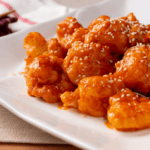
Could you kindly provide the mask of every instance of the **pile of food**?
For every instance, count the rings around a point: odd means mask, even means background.
[[[81,112],[97,117],[103,117],[107,116],[108,121],[118,130],[125,130],[140,129],[150,127],[150,101],[148,97],[150,90],[150,25],[141,24],[136,18],[132,12],[125,17],[114,19],[103,15],[92,21],[87,28],[83,28],[81,24],[73,17],[69,17],[57,24],[57,38],[53,38],[47,41],[45,39],[40,33],[32,32],[27,35],[24,40],[24,49],[26,49],[27,58],[25,59],[26,63],[24,74],[29,95],[42,98],[49,103],[53,103],[61,101],[65,107],[69,106],[77,109]]]

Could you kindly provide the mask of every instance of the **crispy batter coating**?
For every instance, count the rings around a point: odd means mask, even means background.
[[[89,24],[88,29],[91,31],[95,25],[99,25],[103,23],[105,21],[110,20],[110,17],[105,15],[103,15],[95,19]]]
[[[108,46],[104,46],[98,43],[83,44],[83,43],[78,41],[73,44],[71,49],[69,49],[69,50],[66,57],[65,57],[63,65],[64,67],[65,72],[67,73],[70,79],[73,83],[77,85],[80,81],[82,79],[86,77],[97,75],[102,75],[107,74],[111,72],[111,73],[115,71],[113,64],[113,59],[110,53]]]
[[[133,13],[129,13],[126,17],[121,17],[118,19],[128,20],[133,22],[130,23],[139,23],[139,22]]]
[[[133,89],[137,91],[145,94],[149,92],[150,92],[150,47],[148,44],[147,46],[143,44],[138,44],[138,45],[129,49],[126,52],[122,60],[115,64],[116,66],[116,70],[115,75],[120,76],[122,79],[127,88]]]
[[[28,94],[32,96],[41,97],[43,97],[44,100],[50,103],[52,103],[60,101],[60,94],[66,91],[70,91],[74,90],[75,86],[71,83],[68,77],[63,71],[62,67],[63,59],[56,56],[53,56],[49,54],[41,55],[35,58],[32,63],[28,66],[26,72],[25,71],[26,84],[28,88]]]
[[[67,106],[77,108],[78,107],[79,93],[79,88],[75,88],[77,89],[73,92],[71,92],[67,91],[60,95],[62,96],[60,96],[62,103],[63,101],[63,106],[66,107]]]
[[[54,38],[50,39],[47,43],[48,43],[48,51],[45,52],[45,54],[49,54],[55,56],[57,56],[59,58],[65,58],[66,54],[66,50],[61,46],[56,38]]]
[[[105,116],[107,112],[108,102],[109,97],[113,95],[119,90],[123,88],[124,88],[124,86],[120,79],[111,74],[108,75],[88,77],[81,80],[78,86],[78,88],[74,93],[72,92],[67,92],[61,95],[61,99],[65,107],[66,106],[78,107],[79,110],[84,113],[94,116]],[[74,98],[72,99],[72,101],[70,97]]]
[[[141,43],[145,41],[144,40],[148,32],[148,26],[147,26],[143,24],[136,24],[132,26],[129,36],[129,42],[131,46],[135,46],[137,43]]]
[[[111,52],[114,52],[123,54],[129,47],[129,43],[128,36],[130,28],[128,28],[129,26],[129,21],[128,21],[121,19],[122,20],[116,19],[111,19],[109,20],[104,21],[100,24],[96,24],[93,28],[85,37],[85,43],[96,42],[110,46]]]
[[[66,49],[67,52],[67,49],[71,47],[72,41],[72,35],[75,31],[77,28],[82,28],[82,25],[77,22],[76,18],[71,17],[67,17],[67,18],[59,23],[58,23],[57,27],[57,31],[55,32],[57,32],[57,36],[58,40],[62,46],[62,47]],[[78,33],[81,35],[83,34]]]
[[[116,128],[119,130],[123,130],[140,129],[150,127],[150,100],[137,94],[128,89],[126,89],[119,91],[117,94],[109,98],[109,101],[110,105],[108,109],[107,117],[109,122]]]
[[[123,17],[116,19],[109,18],[108,16],[102,16],[91,22],[90,26],[89,27],[90,31],[85,37],[85,43],[96,42],[110,46],[111,53],[112,52],[118,53],[120,54],[124,54],[124,53],[130,46],[134,46],[136,43],[141,42],[142,42],[142,40],[145,36],[148,30],[147,31],[148,28],[149,27],[139,23],[139,22],[136,18],[132,12],[125,17]]]
[[[25,37],[24,42],[23,48],[28,50],[26,50],[27,58],[24,60],[26,61],[26,65],[27,65],[31,64],[35,57],[39,56],[40,55],[46,51],[47,51],[47,42],[43,36],[39,33],[35,32],[32,32],[30,33]]]
[[[79,88],[80,95],[80,99],[78,101],[78,108],[81,112],[89,114],[93,116],[105,116],[107,112],[108,102],[109,97],[115,94],[116,94],[117,91],[122,89],[123,87],[124,89],[124,85],[121,80],[117,77],[111,74],[108,75],[100,76],[89,77],[82,79],[78,86]]]

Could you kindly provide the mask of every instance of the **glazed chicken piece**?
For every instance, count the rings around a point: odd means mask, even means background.
[[[76,18],[71,17],[67,17],[67,18],[59,23],[58,22],[57,29],[57,36],[58,40],[62,47],[66,49],[67,52],[68,48],[71,48],[72,40],[72,35],[75,31],[76,29],[81,28],[82,28],[82,25],[77,22]],[[81,37],[82,40],[82,34],[84,31],[84,29],[81,29],[81,35],[79,31],[77,34],[79,34]],[[78,37],[80,36],[75,35]]]
[[[138,43],[144,43],[144,39],[145,39],[148,32],[149,31],[148,26],[147,26],[143,24],[136,24],[132,26],[129,36],[129,42],[131,46],[134,46]]]
[[[94,25],[92,29],[85,37],[85,43],[89,43],[93,42],[98,43],[98,42],[102,44],[110,46],[111,53],[112,52],[114,52],[122,54],[129,48],[129,44],[128,35],[130,30],[129,25],[130,23],[128,21],[121,19],[109,19],[104,21],[100,24],[98,24]]]
[[[49,54],[55,56],[57,56],[59,58],[65,58],[66,54],[66,50],[61,46],[56,38],[54,38],[50,39],[47,43],[49,44],[47,44],[48,46],[48,50],[43,54]]]
[[[108,16],[102,16],[98,18],[91,23],[89,27],[90,31],[85,37],[85,43],[96,42],[110,46],[110,48],[111,52],[119,54],[124,54],[125,51],[130,47],[134,45],[138,42],[142,42],[142,40],[145,36],[148,30],[148,26],[144,26],[143,24],[140,24],[136,18],[133,13],[131,13],[126,16],[128,17],[123,17],[116,19],[109,18]]]
[[[63,63],[63,59],[56,56],[53,56],[49,54],[44,54],[35,58],[32,63],[28,66],[26,67],[25,72],[26,84],[28,88],[28,94],[32,96],[41,97],[46,101],[50,103],[52,103],[60,101],[60,94],[64,93],[66,91],[72,91],[76,88],[75,87],[70,81],[67,75],[63,71],[62,65]]]
[[[89,24],[88,29],[91,31],[95,25],[100,25],[105,21],[109,21],[110,19],[110,17],[105,15],[103,15],[95,19]]]
[[[116,70],[115,69],[113,65],[113,59],[110,53],[108,46],[104,46],[98,43],[95,43],[85,44],[81,42],[77,41],[78,42],[73,43],[72,48],[68,51],[67,55],[64,60],[63,66],[65,71],[68,75],[71,82],[77,85],[80,81],[81,79],[85,78],[85,77],[102,75],[112,73]]]
[[[26,61],[26,65],[27,65],[31,64],[35,57],[36,57],[42,54],[47,51],[47,42],[43,36],[39,33],[35,32],[32,32],[30,33],[25,37],[24,42],[23,48],[28,50],[26,50],[27,58],[24,60]]]
[[[116,66],[116,70],[115,75],[120,76],[124,83],[127,88],[133,89],[139,92],[146,94],[149,92],[150,92],[150,47],[148,44],[147,46],[143,44],[138,44],[138,45],[127,50],[122,60],[115,64]]]
[[[69,106],[70,107],[77,108],[78,107],[79,93],[79,88],[75,88],[77,89],[73,92],[71,92],[67,91],[60,95],[61,101],[63,102],[63,106],[65,107]]]
[[[116,129],[121,130],[127,130],[140,129],[150,127],[150,100],[137,94],[133,92],[129,89],[123,89],[120,91],[115,95],[109,98],[109,104],[107,115],[108,120]]]
[[[105,116],[107,112],[108,102],[109,97],[115,94],[116,94],[117,91],[122,89],[124,86],[122,82],[122,80],[111,74],[108,75],[88,77],[81,80],[75,92],[69,92],[71,93],[66,92],[61,95],[61,99],[64,104],[64,106],[68,106],[77,107],[81,112],[94,116]],[[72,100],[68,97],[71,95],[72,95],[73,99]],[[72,104],[76,104],[77,105],[72,105]]]

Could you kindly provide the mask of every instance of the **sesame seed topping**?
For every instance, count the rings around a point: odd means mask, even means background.
[[[129,95],[131,94],[126,94],[127,97],[131,96]]]
[[[127,69],[128,68],[124,68],[123,71],[126,71]]]
[[[141,64],[144,60],[140,60]]]
[[[121,96],[123,99],[124,95],[124,94],[122,94]]]
[[[110,87],[112,86],[108,85],[107,84],[108,88],[112,88]]]

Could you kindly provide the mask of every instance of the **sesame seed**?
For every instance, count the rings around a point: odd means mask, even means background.
[[[119,79],[118,78],[118,82],[121,82],[123,80]]]
[[[108,88],[112,88],[110,87],[112,86],[108,85],[107,84]]]
[[[146,77],[149,77],[148,74],[145,74]]]
[[[110,63],[113,63],[113,60],[110,60]]]
[[[105,82],[101,81],[102,84]]]
[[[124,68],[123,71],[126,71],[127,69],[128,68]]]
[[[141,64],[144,60],[140,60]]]
[[[126,94],[127,97],[131,96],[129,95],[131,94]]]
[[[123,99],[124,95],[124,94],[122,94],[121,96]]]

